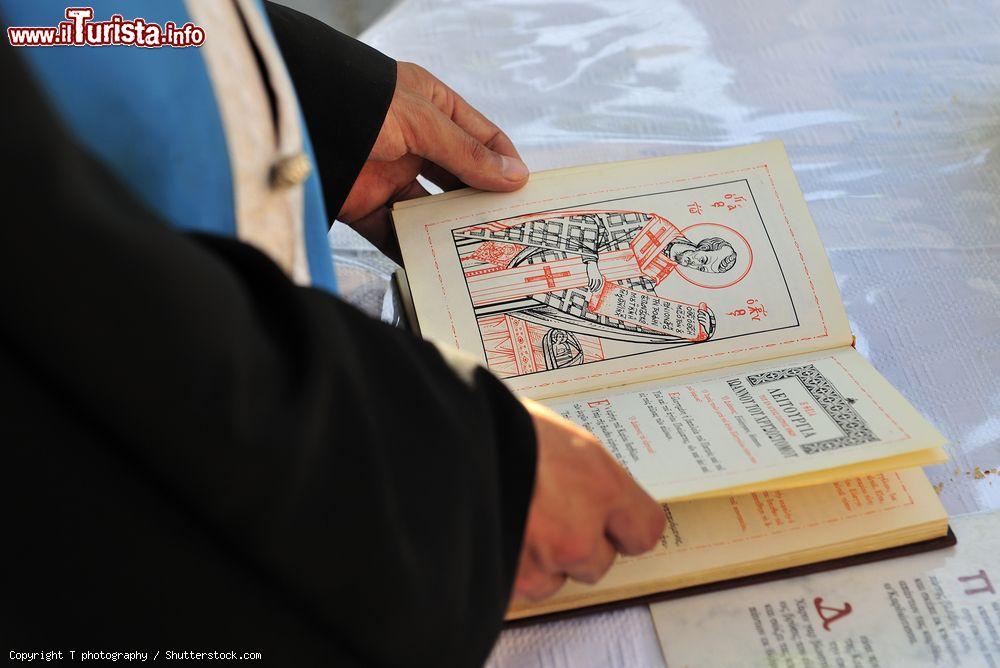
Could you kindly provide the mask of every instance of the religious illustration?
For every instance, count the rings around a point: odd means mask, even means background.
[[[720,315],[713,295],[743,281],[754,262],[753,248],[745,236],[729,225],[701,220],[682,228],[657,211],[607,209],[568,210],[497,220],[452,230],[489,367],[502,377],[519,376],[552,369],[558,369],[651,350],[700,344],[718,337],[720,316],[736,319],[749,313],[755,322],[767,313],[754,299],[742,300],[736,307]]]

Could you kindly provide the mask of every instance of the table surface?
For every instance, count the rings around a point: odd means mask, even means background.
[[[951,515],[1000,509],[1000,155],[1000,3],[996,0],[770,0],[764,1],[594,0],[405,0],[362,35],[362,39],[395,58],[421,63],[507,131],[533,170],[698,151],[777,138],[783,140],[827,250],[861,351],[949,439],[950,463],[927,470]],[[646,607],[639,607],[504,632],[490,665],[664,665]],[[346,296],[373,314],[392,320],[397,312],[387,288],[393,266],[338,224],[330,238]]]

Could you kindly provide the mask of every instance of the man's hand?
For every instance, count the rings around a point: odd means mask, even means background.
[[[537,600],[553,594],[568,577],[587,583],[596,582],[610,567],[617,553],[638,554],[654,547],[664,528],[665,518],[661,508],[641,489],[590,434],[537,403],[525,400],[524,404],[533,417],[537,438],[537,467],[535,487],[529,511],[513,596]]]
[[[386,118],[373,148],[338,216],[390,256],[398,259],[398,250],[393,248],[388,225],[389,208],[395,202],[428,194],[415,179],[419,174],[446,190],[465,185],[491,191],[512,191],[526,184],[529,173],[510,140],[502,131],[448,87],[422,68],[411,63],[398,62],[396,88]]]

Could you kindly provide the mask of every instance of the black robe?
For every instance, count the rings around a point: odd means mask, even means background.
[[[0,255],[0,427],[3,551],[0,581],[0,636],[3,651],[106,650],[179,651],[262,652],[264,665],[475,665],[486,659],[507,604],[534,477],[534,434],[528,414],[498,380],[476,366],[445,360],[433,346],[367,317],[324,291],[295,286],[265,255],[235,240],[176,232],[147,209],[64,129],[12,47],[0,46],[3,93]],[[269,14],[305,111],[329,212],[338,211],[380,128],[395,82],[395,62],[299,13],[270,5]]]

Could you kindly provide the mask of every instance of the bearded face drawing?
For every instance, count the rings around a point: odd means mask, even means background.
[[[575,333],[629,342],[671,346],[688,345],[711,339],[717,326],[714,314],[706,303],[688,304],[657,294],[657,287],[679,266],[689,273],[724,274],[736,267],[739,254],[732,243],[718,235],[692,240],[658,214],[633,211],[572,211],[500,221],[453,230],[477,318],[504,313],[531,323]]]

